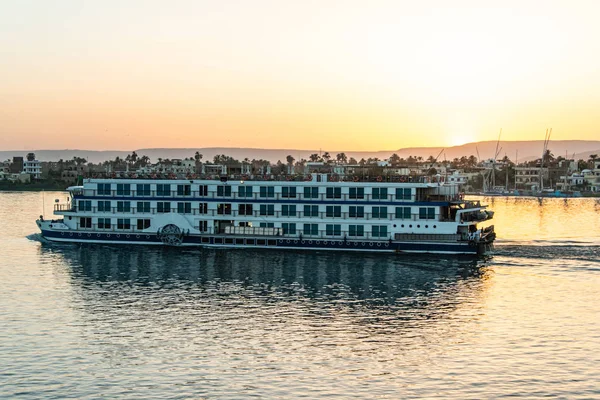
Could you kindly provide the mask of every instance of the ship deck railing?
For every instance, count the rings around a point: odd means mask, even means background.
[[[171,213],[175,214],[211,217],[224,218],[244,217],[265,218],[292,218],[313,219],[339,221],[355,221],[357,222],[365,220],[374,221],[387,221],[392,220],[400,222],[407,221],[426,223],[445,222],[454,222],[454,220],[447,218],[440,218],[437,215],[432,218],[416,213],[406,214],[404,213],[396,214],[393,209],[391,213],[374,213],[370,212],[356,213],[345,212],[335,213],[331,213],[324,211],[320,211],[315,213],[311,212],[307,213],[301,210],[294,212],[285,212],[278,210],[271,212],[258,210],[222,210],[191,208],[185,211],[181,211],[177,208],[157,208],[155,207],[139,209],[135,207],[123,208],[113,207],[100,209],[96,206],[83,208],[74,206],[62,207],[55,205],[55,212],[66,212],[78,213],[84,216],[91,214],[100,214],[104,215],[109,214],[118,216],[118,217],[158,215]]]
[[[225,181],[229,180],[238,181],[276,181],[281,182],[288,181],[292,182],[313,181],[313,174],[234,174],[228,175],[210,174],[157,172],[153,173],[121,172],[108,173],[102,172],[93,172],[88,174],[85,178],[100,179],[122,179],[185,180],[206,180]],[[424,175],[398,175],[394,174],[346,175],[327,173],[329,174],[314,172],[315,182],[323,182],[322,176],[326,176],[326,182],[363,182],[380,183],[384,182],[399,183],[432,183],[443,182],[445,179],[434,176]]]
[[[238,233],[230,232],[226,233],[224,228],[218,230],[214,228],[210,228],[202,232],[199,225],[194,228],[200,231],[200,235],[211,235],[239,237],[240,236],[265,236],[288,239],[299,239],[312,240],[317,239],[341,241],[346,240],[361,240],[366,239],[373,240],[388,241],[392,239],[391,234],[386,232],[382,233],[346,231],[331,229],[306,231],[299,229],[289,232],[281,228],[258,227],[254,227],[253,233]],[[120,225],[114,224],[99,224],[95,223],[86,225],[77,224],[77,231],[83,233],[106,233],[125,234],[129,233],[142,234],[156,233],[145,230],[149,228],[139,228],[133,223]],[[184,229],[184,234],[189,233]]]
[[[425,234],[401,233],[396,233],[393,238],[397,241],[415,241],[420,242],[424,241],[431,242],[429,241],[442,242],[455,242],[463,240],[461,234]]]
[[[247,193],[242,193],[238,191],[223,192],[211,190],[186,191],[174,190],[163,191],[153,190],[110,190],[84,189],[83,196],[117,198],[135,197],[137,201],[143,201],[145,197],[152,198],[162,198],[166,199],[175,198],[179,200],[192,199],[199,201],[203,199],[244,200],[262,200],[269,201],[278,200],[301,201],[357,201],[380,202],[462,202],[462,196],[458,194],[448,195],[414,194],[408,195],[392,193],[385,195],[377,195],[367,194],[357,195],[345,193],[330,195],[326,193],[310,194],[305,195],[303,190],[296,191],[294,195],[286,195],[283,193],[273,193],[268,195],[264,195],[259,192]],[[81,197],[76,194],[75,198]]]

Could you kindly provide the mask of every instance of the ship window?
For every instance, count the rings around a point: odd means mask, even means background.
[[[294,223],[282,223],[283,234],[295,235],[296,233],[296,224]]]
[[[411,200],[412,196],[412,193],[410,188],[397,188],[396,191],[396,200]]]
[[[137,202],[137,210],[135,210],[139,213],[150,213],[150,202]]]
[[[372,228],[372,237],[387,237],[387,226],[385,225],[373,225]]]
[[[341,234],[341,225],[337,224],[327,224],[326,227],[326,235],[331,236],[340,236]]]
[[[92,218],[88,217],[80,217],[79,220],[79,224],[80,228],[92,228]]]
[[[98,184],[97,185],[97,194],[100,195],[111,195],[111,184],[104,183],[100,183]]]
[[[356,237],[356,236],[360,236],[360,237],[364,236],[364,226],[362,225],[349,225],[349,236]]]
[[[396,207],[395,210],[395,218],[398,219],[411,219],[411,207]]]
[[[265,198],[271,198],[275,197],[274,194],[274,187],[270,186],[261,186],[260,189],[260,197]]]
[[[349,209],[349,216],[352,218],[363,218],[364,216],[364,206],[350,206]]]
[[[151,220],[149,219],[137,219],[137,228],[138,230],[142,230],[150,228]]]
[[[231,187],[232,186],[227,186],[219,185],[221,186],[217,186],[217,196],[222,197],[231,197],[231,192],[232,194]]]
[[[274,223],[269,223],[261,222],[259,225],[259,227],[264,228],[274,228]]]
[[[341,206],[327,206],[326,209],[326,217],[331,218],[337,218],[341,217]]]
[[[157,196],[170,196],[171,194],[171,185],[169,184],[157,184]]]
[[[208,186],[206,185],[199,185],[199,196],[207,196],[208,194]]]
[[[384,200],[388,199],[388,189],[386,188],[373,188],[372,191],[372,199],[377,199]]]
[[[131,191],[130,184],[117,184],[117,195],[124,195],[128,196],[131,195]]]
[[[267,245],[266,244],[266,240],[262,239],[257,239],[256,241],[256,245],[261,246]]]
[[[190,196],[191,194],[191,185],[187,184],[181,184],[177,185],[177,195],[180,196]]]
[[[238,197],[253,197],[253,187],[251,186],[239,186],[238,191]]]
[[[349,198],[352,199],[364,199],[364,188],[360,187],[361,188],[351,187],[349,190]]]
[[[208,221],[198,221],[198,230],[202,232],[204,232],[208,231]]]
[[[91,211],[91,201],[89,200],[80,200],[79,199],[78,204],[79,211]]]
[[[238,209],[238,214],[241,215],[252,215],[253,213],[253,208],[252,204],[239,204]]]
[[[318,206],[314,205],[304,205],[304,216],[307,217],[319,217]]]
[[[435,208],[433,207],[420,207],[419,210],[419,219],[435,219]]]
[[[150,184],[137,184],[136,191],[136,195],[139,196],[150,196],[151,194],[150,188]]]
[[[98,201],[98,211],[101,212],[111,212],[111,201]]]
[[[270,204],[270,205],[261,204],[260,207],[260,215],[263,216],[269,215],[270,216],[274,215],[274,205]]]
[[[372,207],[372,218],[380,219],[384,219],[387,218],[387,207],[385,206],[381,207]]]
[[[282,187],[282,198],[296,198],[297,194],[296,189],[296,187]]]
[[[111,219],[109,218],[98,218],[98,229],[111,229]]]
[[[181,214],[190,214],[191,212],[191,203],[189,202],[179,202],[177,203],[178,213]]]
[[[232,205],[229,203],[221,203],[217,205],[217,214],[224,215],[230,215],[232,212]]]
[[[208,212],[208,203],[199,203],[199,213],[202,214],[207,214]]]
[[[304,224],[303,227],[303,231],[304,235],[314,236],[318,236],[319,232],[318,231],[318,224]]]
[[[282,216],[291,216],[295,217],[297,214],[296,205],[282,205]]]
[[[130,206],[130,201],[117,201],[117,211],[120,212],[129,212],[131,211]]]
[[[304,198],[309,199],[314,198],[312,199],[316,199],[319,198],[318,187],[305,187],[304,190]]]
[[[160,213],[167,213],[171,212],[170,207],[170,202],[157,202],[157,212]]]
[[[339,187],[330,187],[326,188],[326,198],[331,199],[340,199],[341,197],[341,188]]]
[[[117,229],[123,230],[127,230],[131,228],[130,219],[123,219],[119,218],[118,220],[117,218]]]

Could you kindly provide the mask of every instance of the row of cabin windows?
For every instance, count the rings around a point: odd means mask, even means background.
[[[388,237],[388,227],[385,225],[371,225],[371,237]],[[325,236],[341,236],[342,232],[340,224],[325,224]],[[363,225],[349,225],[348,236],[353,237],[361,237],[365,235],[365,230]],[[315,236],[319,235],[319,224],[303,224],[303,234],[309,236]],[[286,234],[286,227],[283,226],[289,224],[282,224],[282,228]],[[291,234],[295,233],[295,223],[294,226],[294,232],[288,232]]]
[[[395,207],[395,213],[394,215],[396,219],[411,219],[411,207]],[[371,218],[388,218],[388,206],[373,206]],[[419,219],[435,219],[435,207],[419,207]],[[325,217],[332,218],[337,218],[342,217],[341,206],[326,206]],[[365,214],[364,210],[364,206],[349,206],[349,218],[364,218]],[[304,205],[303,209],[305,217],[319,217],[319,206],[315,205]],[[293,217],[297,216],[297,205],[282,205],[281,214],[283,216]],[[177,202],[177,213],[192,213],[192,202]],[[269,216],[275,215],[274,205],[269,205],[261,204],[259,207],[260,215]],[[253,211],[253,204],[238,204],[238,213],[241,215],[252,215]],[[131,201],[117,201],[117,212],[131,212]],[[112,212],[111,201],[98,201],[98,212]],[[231,204],[226,203],[217,205],[217,214],[231,214],[232,208]],[[157,202],[157,212],[162,213],[170,212],[171,202]],[[137,202],[137,213],[150,212],[150,202]],[[79,211],[92,211],[91,201],[87,200],[79,200]],[[199,203],[199,212],[206,214],[208,210],[208,203]]]
[[[259,186],[259,197],[266,198],[275,198],[275,186]],[[325,195],[326,199],[342,199],[341,187],[327,187]],[[388,188],[372,188],[371,198],[383,200],[388,199]],[[135,184],[136,196],[151,196],[151,188],[150,184]],[[171,196],[171,184],[156,184],[156,196]],[[349,199],[365,199],[365,192],[364,188],[351,187],[349,190]],[[409,188],[396,188],[396,199],[410,200],[412,195],[412,190]],[[133,184],[116,184],[116,195],[131,195]],[[304,198],[311,199],[315,199],[319,198],[319,187],[304,187]],[[217,197],[232,197],[232,186],[226,185],[219,185],[217,188]],[[192,193],[190,184],[177,184],[176,189],[178,196],[190,196]],[[297,198],[297,187],[291,187],[282,187],[281,198]],[[100,183],[97,186],[97,195],[112,195],[112,184]],[[253,197],[253,186],[238,186],[238,197]],[[208,196],[208,185],[199,185],[199,196]]]
[[[388,237],[388,227],[385,225],[373,225],[371,228],[371,237]],[[342,232],[340,224],[325,224],[325,236],[341,236]],[[348,236],[353,237],[361,237],[365,236],[365,227],[362,225],[349,225]],[[303,234],[310,236],[319,236],[319,224],[303,224]],[[130,230],[132,226],[131,219],[127,218],[120,218],[116,220],[116,230]],[[109,218],[98,218],[97,223],[98,229],[111,229],[113,226],[113,221]],[[296,223],[282,223],[282,229],[284,234],[295,235],[297,232],[296,227]],[[137,219],[135,222],[138,230],[148,229],[151,224],[150,219]],[[80,217],[79,222],[80,228],[92,228],[92,218],[88,217]],[[208,221],[200,221],[199,231],[207,231],[208,225]],[[262,222],[259,227],[273,228],[275,223],[270,223]]]
[[[121,230],[130,230],[132,226],[130,218],[117,218],[116,221],[116,229]],[[113,226],[113,222],[111,218],[97,218],[97,225],[98,229],[111,229]],[[151,224],[151,219],[136,219],[135,222],[138,230],[148,229]],[[79,217],[79,226],[82,228],[92,228],[92,217]]]

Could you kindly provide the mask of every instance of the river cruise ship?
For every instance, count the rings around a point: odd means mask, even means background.
[[[58,242],[247,248],[412,253],[425,253],[481,255],[491,252],[495,238],[494,227],[488,223],[494,214],[478,201],[464,199],[459,185],[440,182],[430,177],[402,177],[369,179],[350,177],[343,180],[327,174],[311,174],[303,177],[259,177],[246,176],[186,177],[141,178],[133,176],[117,178],[85,179],[83,185],[68,187],[69,197],[65,204],[55,203],[54,214],[63,218],[49,220],[41,216],[36,222],[45,239]]]

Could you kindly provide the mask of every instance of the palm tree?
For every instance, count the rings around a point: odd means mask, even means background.
[[[309,155],[309,161],[314,162],[315,162],[319,161],[320,157],[317,153],[316,153]]]
[[[150,163],[150,159],[147,155],[143,155],[139,160],[140,166],[144,167],[146,166]]]
[[[347,158],[346,154],[342,152],[343,153],[339,153],[336,155],[336,159],[338,163],[345,164],[347,163]]]
[[[131,162],[134,164],[138,161],[138,156],[136,152],[134,151],[133,151],[130,157]]]
[[[329,164],[330,158],[331,160],[331,154],[330,156],[329,152],[325,152],[322,157],[322,158],[325,162],[325,163]]]
[[[545,165],[547,165],[553,162],[555,158],[550,149],[548,149],[544,154],[543,160]]]
[[[288,165],[292,166],[295,160],[291,155],[288,155],[286,158],[286,160]]]
[[[197,151],[196,150],[194,157],[194,161],[195,159],[196,163],[200,163],[200,161],[203,157],[203,155]]]

